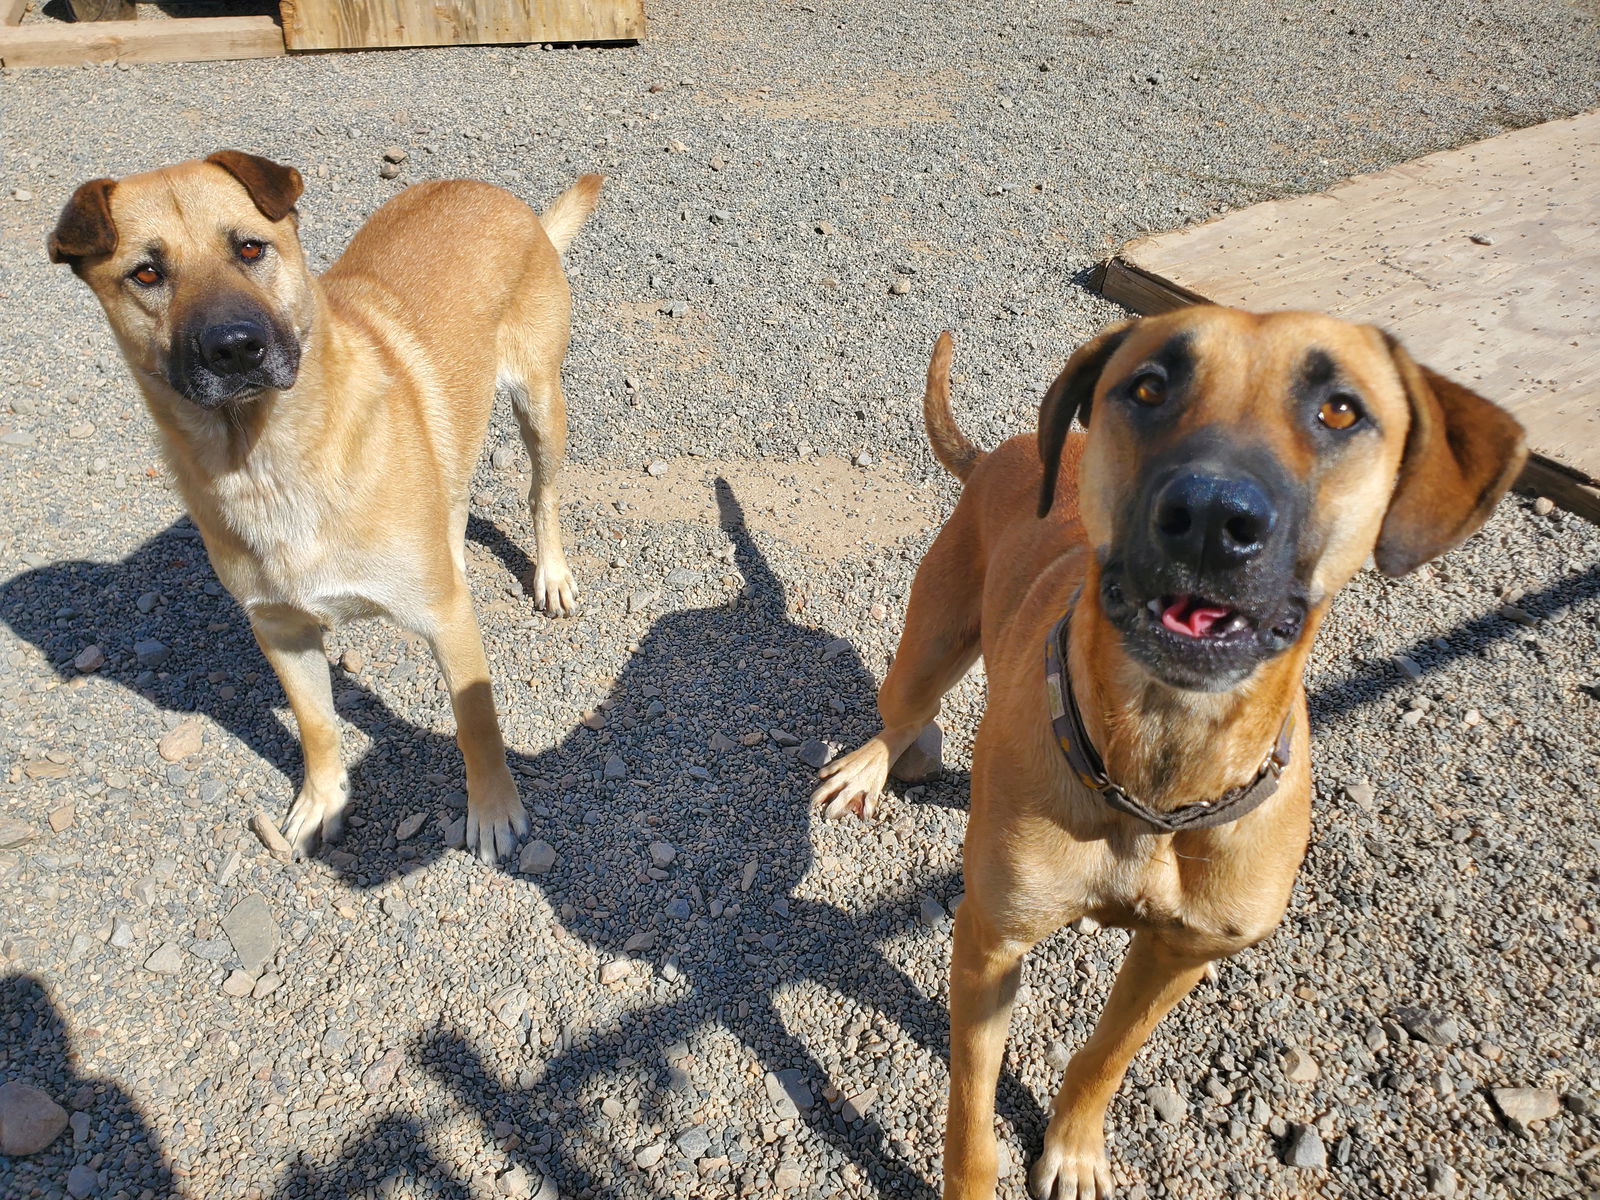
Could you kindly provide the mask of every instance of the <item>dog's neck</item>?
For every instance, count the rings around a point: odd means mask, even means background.
[[[1226,692],[1208,693],[1177,689],[1154,678],[1126,653],[1120,636],[1100,607],[1098,571],[1092,566],[1072,615],[1066,664],[1085,725],[1111,780],[1152,809],[1165,812],[1190,803],[1213,800],[1231,788],[1252,781],[1276,741],[1291,707],[1300,703],[1304,665],[1318,621],[1313,616],[1296,645],[1254,671],[1248,679]]]

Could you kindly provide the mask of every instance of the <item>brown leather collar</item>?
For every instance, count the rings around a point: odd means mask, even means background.
[[[1239,819],[1262,804],[1276,789],[1280,775],[1289,762],[1295,710],[1289,709],[1275,743],[1252,781],[1230,789],[1214,800],[1194,802],[1164,813],[1150,808],[1112,781],[1083,723],[1067,668],[1067,638],[1071,612],[1070,607],[1047,637],[1045,660],[1047,692],[1051,705],[1053,730],[1070,767],[1084,785],[1101,796],[1108,805],[1165,833],[1214,827]]]

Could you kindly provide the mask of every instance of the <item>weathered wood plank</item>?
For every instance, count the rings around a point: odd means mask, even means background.
[[[1505,135],[1339,184],[1325,193],[1256,205],[1196,227],[1134,241],[1106,267],[1105,294],[1140,311],[1164,311],[1186,297],[1260,310],[1307,308],[1384,326],[1408,343],[1422,360],[1507,406],[1527,427],[1532,450],[1591,484],[1600,483],[1600,312],[1600,114],[1599,110]]]
[[[281,0],[280,7],[287,47],[294,50],[505,43],[631,41],[640,39],[644,32],[644,0]]]
[[[1600,488],[1586,484],[1554,462],[1534,454],[1529,460],[1517,483],[1518,488],[1547,497],[1561,507],[1600,525]]]
[[[0,0],[0,26],[9,26],[19,24],[26,12],[30,0]]]
[[[49,22],[0,28],[0,65],[11,67],[59,66],[95,62],[205,61],[280,56],[285,52],[281,30],[269,16],[188,18],[154,21],[111,21],[80,24]]]

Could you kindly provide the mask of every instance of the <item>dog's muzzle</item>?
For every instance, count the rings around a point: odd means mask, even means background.
[[[1222,446],[1210,438],[1179,447],[1146,466],[1143,485],[1124,508],[1120,528],[1125,532],[1102,565],[1102,603],[1132,656],[1165,683],[1190,690],[1217,691],[1234,686],[1261,662],[1294,644],[1309,610],[1294,574],[1295,540],[1304,502],[1276,460],[1265,450]]]
[[[167,375],[172,386],[190,402],[210,410],[232,401],[250,398],[266,390],[281,390],[294,386],[301,354],[298,339],[281,331],[267,315],[251,313],[212,318],[189,327],[180,338]]]

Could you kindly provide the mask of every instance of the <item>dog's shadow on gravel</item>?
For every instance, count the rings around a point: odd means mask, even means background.
[[[28,974],[0,975],[0,1081],[37,1087],[73,1116],[73,1127],[62,1131],[47,1147],[23,1158],[0,1154],[0,1197],[100,1194],[107,1186],[127,1188],[126,1193],[166,1197],[178,1194],[175,1179],[159,1138],[133,1098],[112,1079],[82,1076],[65,1020],[42,981]],[[96,1177],[92,1191],[69,1189],[69,1176],[75,1164]],[[70,1185],[87,1188],[88,1180],[70,1180]]]
[[[414,1059],[492,1131],[514,1130],[510,1161],[554,1181],[563,1196],[667,1195],[635,1157],[640,1145],[618,1144],[590,1096],[603,1079],[643,1075],[640,1124],[661,1127],[649,1140],[687,1171],[712,1160],[695,1194],[732,1195],[744,1173],[760,1169],[769,1181],[779,1165],[779,1145],[740,1146],[737,1135],[757,1132],[718,1115],[728,1086],[749,1089],[773,1126],[787,1118],[833,1148],[828,1158],[854,1163],[872,1194],[931,1197],[926,1164],[906,1162],[873,1112],[843,1110],[843,1099],[910,1085],[888,1070],[864,1083],[853,1058],[817,1054],[815,1034],[794,1034],[783,1010],[843,999],[837,1019],[823,1019],[825,1043],[844,1042],[848,1007],[942,1059],[947,1053],[948,1015],[877,948],[916,923],[919,897],[958,890],[953,871],[921,880],[913,890],[858,909],[817,899],[803,881],[814,865],[808,795],[815,772],[769,731],[837,730],[845,721],[820,699],[830,690],[861,721],[873,713],[874,680],[854,652],[828,631],[791,621],[784,588],[744,526],[743,512],[725,482],[717,481],[720,523],[745,584],[733,602],[663,614],[649,626],[602,705],[600,719],[577,727],[547,751],[511,754],[537,838],[554,849],[554,863],[502,864],[539,889],[568,935],[593,952],[584,968],[625,960],[624,990],[647,986],[664,999],[558,1036],[541,995],[546,979],[526,979],[515,1007],[533,1081],[504,1075],[467,1029],[438,1029],[411,1048]],[[311,1194],[356,1194],[397,1169],[392,1131],[375,1130],[352,1139],[337,1162],[300,1162],[278,1187],[281,1200]],[[355,830],[334,861],[350,883],[369,888],[423,867],[444,851],[432,830],[426,845],[396,844],[391,832],[398,810]],[[696,1035],[714,1026],[734,1035],[770,1074],[786,1073],[789,1100],[764,1085],[762,1072],[736,1081],[697,1075]],[[1036,1135],[1044,1117],[1025,1089],[1010,1079],[1002,1086],[1002,1111]],[[416,762],[455,753],[444,738],[414,731]],[[811,1189],[817,1148],[794,1149]],[[846,1078],[836,1079],[819,1057],[846,1058]],[[941,779],[929,792],[960,791],[965,777]],[[466,1180],[439,1185],[438,1195],[465,1194]],[[357,805],[380,781],[356,780]],[[387,771],[371,754],[364,772]]]

